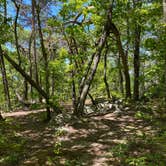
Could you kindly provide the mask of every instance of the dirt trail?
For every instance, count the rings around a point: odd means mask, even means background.
[[[14,112],[4,113],[2,113],[2,115],[4,118],[9,117],[15,117],[26,116],[26,115],[38,113],[46,111],[43,109],[39,109],[41,110],[34,110],[28,111],[30,110],[26,111],[22,110]]]
[[[14,120],[20,127],[15,131],[17,135],[25,140],[24,150],[23,155],[18,162],[17,166],[50,166],[58,166],[62,165],[71,166],[79,165],[90,166],[104,166],[119,165],[119,161],[114,157],[112,155],[110,150],[120,144],[126,143],[130,140],[136,135],[141,135],[145,134],[149,135],[153,135],[153,131],[152,127],[140,120],[134,118],[132,113],[119,116],[115,115],[114,113],[110,113],[105,115],[87,118],[84,118],[81,120],[73,118],[69,121],[63,122],[63,125],[59,125],[56,119],[48,123],[44,123],[38,116],[45,110],[39,110],[37,111],[19,112],[4,114],[5,117],[12,117]]]

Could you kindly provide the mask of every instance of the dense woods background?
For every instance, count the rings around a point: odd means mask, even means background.
[[[46,0],[42,1],[36,0],[0,0],[0,95],[0,119],[4,119],[1,114],[7,112],[17,110],[33,110],[41,108],[46,108],[46,119],[51,120],[51,110],[57,114],[62,113],[64,104],[71,103],[73,109],[71,111],[78,117],[82,117],[85,113],[85,102],[88,101],[93,105],[95,110],[98,110],[96,103],[98,98],[112,102],[121,98],[124,103],[131,103],[137,105],[141,103],[151,102],[151,107],[158,103],[160,108],[165,108],[166,100],[166,0],[156,0],[58,0]]]
[[[1,46],[0,50],[1,56],[1,107],[3,110],[16,108],[21,104],[37,103],[42,101],[46,102],[48,114],[49,114],[49,107],[56,107],[60,101],[66,101],[72,99],[76,114],[82,114],[85,100],[89,94],[92,97],[102,96],[110,98],[113,96],[131,98],[136,101],[145,98],[157,97],[162,99],[166,96],[165,83],[166,64],[165,53],[165,2],[157,1],[110,1],[40,1],[11,1],[1,1]]]

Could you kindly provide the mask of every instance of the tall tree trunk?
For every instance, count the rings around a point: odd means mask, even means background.
[[[108,37],[109,37],[111,25],[110,23],[112,20],[112,4],[111,4],[107,12],[107,18],[106,22],[104,26],[103,32],[101,36],[98,41],[97,45],[97,49],[95,53],[95,54],[92,55],[91,60],[93,65],[88,67],[89,73],[85,78],[83,86],[80,92],[80,96],[78,97],[77,108],[74,113],[78,116],[84,115],[83,114],[85,102],[87,96],[92,82],[96,72],[99,62],[101,57],[102,51],[103,50],[106,43]],[[92,68],[90,69],[89,69],[90,67]]]
[[[106,89],[108,99],[111,99],[110,90],[109,85],[107,81],[107,58],[108,48],[106,48],[106,51],[104,55],[104,81]]]
[[[119,85],[121,94],[124,95],[124,91],[123,80],[123,75],[121,67],[122,68],[121,66],[120,55],[118,55],[118,63],[119,77]]]
[[[120,34],[117,28],[113,22],[111,22],[111,30],[114,35],[115,35],[118,49],[120,56],[122,60],[124,74],[125,80],[125,86],[126,94],[126,98],[131,98],[131,92],[130,77],[128,64],[128,60],[124,51],[121,40]]]
[[[0,67],[2,75],[2,79],[4,88],[4,90],[5,97],[7,104],[9,110],[13,109],[11,107],[10,95],[8,82],[7,77],[6,71],[5,64],[3,56],[3,51],[1,47],[1,44],[0,46]],[[6,2],[7,4],[6,0],[4,0],[4,24],[8,23],[7,22],[7,6]]]
[[[104,32],[99,41],[98,46],[97,52],[95,54],[93,61],[93,65],[90,71],[90,73],[86,80],[81,92],[77,106],[77,109],[75,110],[75,114],[79,116],[81,116],[83,113],[84,106],[87,95],[90,88],[90,86],[91,84],[97,69],[99,61],[100,61],[101,54],[106,42],[107,37],[109,36],[109,32],[108,31],[104,31]]]
[[[45,48],[43,36],[41,25],[40,14],[40,8],[38,4],[37,6],[35,2],[35,6],[37,15],[38,28],[40,41],[42,53],[44,60],[45,77],[45,89],[47,94],[46,103],[47,115],[47,119],[49,120],[51,119],[51,115],[49,103],[50,94],[49,91],[50,84],[49,83],[49,75],[48,60],[48,56]]]
[[[139,80],[140,64],[140,41],[141,29],[140,25],[135,24],[137,25],[135,25],[135,30],[134,35],[135,35],[134,39],[135,37],[134,42],[134,96],[133,96],[135,101],[139,100]]]
[[[3,83],[4,89],[5,98],[7,103],[8,109],[11,110],[11,105],[10,96],[8,82],[7,78],[5,65],[3,56],[3,52],[1,46],[0,47],[0,68],[1,70]]]
[[[33,41],[33,52],[34,66],[34,74],[36,82],[37,83],[39,83],[38,70],[37,60],[36,47],[36,24],[35,17],[36,19],[35,12],[35,0],[32,0],[32,27]]]
[[[29,57],[29,62],[30,66],[29,69],[30,77],[33,78],[32,71],[33,71],[32,58],[31,53],[31,49],[32,41],[33,33],[31,33],[29,40],[29,46],[28,53],[29,55],[28,59]],[[31,100],[33,97],[33,88],[30,83],[30,88]]]
[[[17,30],[17,25],[20,8],[20,5],[16,3],[18,2],[14,1],[13,1],[16,8],[16,14],[14,24],[14,29],[15,43],[17,52],[19,65],[21,65],[21,57],[19,49],[18,35]]]
[[[164,80],[165,78],[164,83],[165,87],[164,85],[165,95],[164,94],[165,98],[165,102],[166,100],[166,52],[164,55],[165,58],[164,59],[165,63],[164,61],[165,65],[163,66],[165,66],[164,73]],[[166,0],[163,0],[163,10],[164,20],[163,18],[165,25],[166,23]],[[166,34],[166,29],[165,32]]]

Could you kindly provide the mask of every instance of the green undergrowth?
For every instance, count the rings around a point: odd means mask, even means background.
[[[115,158],[120,165],[129,166],[127,165],[136,166],[165,166],[166,160],[166,155],[165,157],[166,152],[164,146],[166,147],[166,133],[165,133],[161,136],[157,136],[152,137],[144,135],[142,136],[135,136],[132,140],[128,140],[128,143],[118,144],[111,149],[108,155],[108,157],[112,157]],[[161,140],[163,141],[161,145]]]
[[[18,165],[19,160],[24,157],[24,145],[26,142],[25,138],[23,138],[20,134],[16,132],[21,126],[19,126],[15,121],[14,123],[12,119],[7,119],[6,121],[0,122],[0,165],[5,166],[11,165],[13,166]]]

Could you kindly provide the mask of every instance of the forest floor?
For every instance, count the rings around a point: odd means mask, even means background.
[[[64,115],[53,116],[53,119],[49,122],[43,122],[44,113],[42,109],[37,111],[22,111],[13,113],[3,114],[6,118],[6,121],[0,122],[0,166],[59,166],[117,166],[129,165],[148,166],[165,166],[166,160],[166,116],[161,118],[155,117],[145,113],[140,115],[133,110],[125,111],[124,114],[118,115],[113,113],[108,113],[104,115],[94,116],[78,119],[65,112]]]

